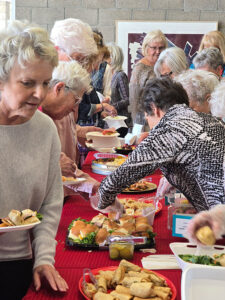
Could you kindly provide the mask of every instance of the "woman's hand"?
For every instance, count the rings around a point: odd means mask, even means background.
[[[112,116],[116,116],[117,115],[117,111],[113,106],[108,104],[109,103],[104,103],[103,106],[104,110],[108,115]]]
[[[196,233],[198,229],[204,226],[209,226],[212,230],[216,239],[218,239],[222,237],[225,233],[225,205],[218,205],[208,211],[204,211],[199,213],[192,219],[190,221],[187,228],[185,236],[189,239],[189,241],[195,244],[199,244],[200,243],[196,236]]]
[[[61,277],[59,273],[53,266],[49,265],[40,265],[34,269],[33,277],[35,290],[38,291],[40,290],[42,280],[45,279],[49,284],[54,291],[66,292],[68,289],[69,288],[65,280]]]
[[[110,99],[111,100],[109,96],[105,97],[102,101],[102,103],[110,103]]]
[[[173,190],[175,191],[175,188],[169,183],[165,177],[162,177],[160,180],[157,190],[156,197],[162,198],[168,193]]]
[[[73,160],[71,160],[67,155],[66,157],[65,153],[61,152],[60,159],[60,164],[62,175],[70,177],[74,177],[75,179],[75,172],[77,167]]]

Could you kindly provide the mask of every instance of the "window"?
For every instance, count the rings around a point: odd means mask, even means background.
[[[0,29],[2,29],[6,28],[7,24],[8,21],[14,19],[15,19],[15,0],[4,0],[6,1],[0,0]]]

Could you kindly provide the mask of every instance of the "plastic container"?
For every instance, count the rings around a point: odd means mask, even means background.
[[[116,260],[120,260],[123,259],[129,260],[133,259],[134,249],[134,241],[131,239],[122,239],[118,237],[113,237],[113,238],[109,240],[109,253],[110,259]]]
[[[224,282],[225,276],[225,267],[208,267],[203,270],[200,265],[190,267],[186,268],[182,274],[181,285],[181,294],[182,300],[197,300],[202,299],[206,300],[219,299],[225,299],[225,286]]]
[[[216,269],[220,268],[219,269],[223,268],[225,271],[225,267],[217,266],[213,266],[194,264],[185,261],[178,256],[181,254],[202,255],[207,255],[212,257],[215,254],[220,254],[225,253],[225,247],[220,245],[210,246],[205,246],[200,248],[202,252],[197,254],[197,246],[189,243],[170,243],[170,248],[174,254],[177,260],[178,264],[182,270],[186,269],[188,267],[199,266],[199,268],[204,269]]]

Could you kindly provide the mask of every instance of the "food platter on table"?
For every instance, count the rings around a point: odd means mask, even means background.
[[[157,189],[157,185],[153,183],[146,180],[142,180],[138,182],[134,184],[133,184],[126,188],[120,193],[124,194],[136,194],[147,193],[155,191]]]
[[[118,198],[118,199],[123,206],[124,206],[125,212],[128,215],[132,215],[136,217],[142,215],[142,210],[145,208],[150,207],[155,208],[154,201],[153,199],[145,198],[137,198],[139,199],[131,198],[120,198],[122,197]],[[162,206],[161,202],[158,202],[158,207],[156,211],[155,210],[155,214],[157,214],[162,210]]]
[[[97,174],[106,175],[108,175],[115,170],[126,161],[127,157],[123,155],[116,155],[118,156],[110,157],[99,158],[92,161],[92,166],[91,164],[92,172],[93,172]]]
[[[133,270],[133,273],[138,273],[147,275],[150,274],[150,279],[153,284],[152,283],[152,288],[154,291],[154,283],[157,283],[152,280],[158,280],[158,286],[156,289],[160,290],[160,286],[161,288],[161,293],[164,294],[164,298],[162,298],[158,295],[157,294],[158,299],[176,300],[177,292],[176,288],[171,280],[157,272],[148,270],[141,268],[140,267],[126,261],[127,260],[122,260],[119,266],[112,266],[104,267],[90,270],[85,268],[83,276],[80,278],[79,283],[79,289],[84,298],[88,300],[94,299],[91,297],[91,293],[87,293],[90,295],[85,295],[85,290],[87,291],[89,286],[91,288],[90,282],[92,284],[92,280],[96,283],[98,279],[97,279],[96,275],[104,276],[104,271],[112,271],[110,272],[106,272],[109,277],[109,273],[113,274],[114,277],[115,271],[122,265],[126,266],[126,262],[132,269],[132,265],[137,267],[137,271],[139,267],[139,271],[135,272]],[[114,290],[112,287],[108,287],[108,281],[106,281],[107,283],[107,294]],[[165,294],[163,293],[163,289],[166,290],[168,294],[170,295],[165,298]],[[125,277],[129,269],[125,267],[126,272],[124,277]],[[122,284],[115,283],[116,287],[116,291],[117,290],[117,286]],[[141,288],[138,288],[138,293],[140,293]],[[138,283],[135,283],[136,287],[138,287]],[[145,299],[143,298],[137,298],[140,299]],[[124,282],[124,287],[125,285],[125,280]],[[170,288],[169,292],[168,288]],[[86,272],[89,271],[89,273]],[[130,287],[127,288],[130,289]]]
[[[116,221],[116,213],[109,213],[107,216],[100,213],[89,221],[84,219],[78,218],[72,221],[69,225],[66,240],[66,245],[73,248],[83,248],[87,250],[92,249],[99,250],[103,250],[108,249],[109,245],[109,240],[113,237],[117,237],[123,239],[132,239],[134,242],[134,248],[137,249],[147,248],[151,248],[155,246],[155,242],[153,229],[151,225],[150,226],[147,217],[138,217],[123,215]]]

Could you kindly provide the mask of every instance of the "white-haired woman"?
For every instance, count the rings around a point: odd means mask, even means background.
[[[200,52],[198,54],[194,59],[193,62],[195,69],[199,69],[215,73],[221,80],[224,69],[224,62],[222,54],[218,48],[214,47],[209,47],[211,48],[206,48],[204,49]]]
[[[215,89],[211,96],[211,98],[209,102],[210,110],[212,115],[218,118],[225,120],[225,82],[223,81],[220,82],[220,83]]]
[[[129,96],[129,91],[128,78],[126,74],[123,70],[122,66],[124,59],[123,51],[122,51],[121,47],[120,47],[115,44],[112,43],[107,45],[108,48],[110,53],[110,66],[112,70],[113,76],[112,74],[111,89],[111,99],[110,104],[114,106],[116,108],[118,115],[126,116],[127,118],[126,122],[128,126],[131,126],[131,117],[129,112],[128,114]]]
[[[137,62],[133,69],[130,81],[129,89],[130,101],[130,108],[132,116],[133,123],[145,124],[145,120],[144,116],[143,105],[140,100],[142,92],[147,80],[151,78],[155,77],[154,66],[160,54],[168,45],[167,40],[164,34],[160,30],[156,30],[148,33],[143,40],[142,49],[143,58]]]
[[[53,44],[49,40],[47,32],[40,28],[29,27],[14,35],[12,30],[7,33],[7,37],[1,39],[0,48],[0,90],[1,94],[0,107],[0,130],[1,142],[0,146],[1,160],[1,178],[0,188],[1,200],[0,205],[1,217],[6,217],[12,209],[22,210],[28,208],[40,212],[43,216],[42,222],[32,229],[32,243],[31,243],[29,231],[24,230],[7,233],[0,235],[0,270],[1,274],[0,287],[2,299],[21,299],[24,295],[31,282],[33,269],[34,286],[37,292],[40,288],[42,279],[46,279],[53,290],[66,291],[68,287],[66,283],[54,268],[54,258],[56,242],[55,237],[60,217],[63,200],[63,193],[59,163],[60,149],[60,143],[54,123],[45,115],[37,109],[46,96],[53,69],[58,64],[58,56]],[[34,256],[32,261],[32,252]]]
[[[219,80],[217,76],[213,73],[207,71],[201,70],[192,70],[190,69],[185,72],[182,73],[175,78],[176,81],[182,84],[188,95],[189,99],[189,105],[190,107],[198,112],[210,113],[209,101],[212,93],[217,85],[219,84]]]
[[[154,67],[154,71],[157,77],[160,77],[169,76],[172,78],[185,70],[187,70],[189,66],[188,65],[187,59],[185,53],[181,48],[177,47],[171,47],[162,51]]]
[[[75,127],[74,120],[71,116],[70,112],[78,113],[78,108],[84,93],[88,93],[92,90],[90,77],[88,72],[76,61],[61,61],[58,66],[54,69],[51,82],[50,83],[50,87],[46,97],[42,104],[42,111],[51,117],[56,124],[62,147],[61,150],[61,156],[60,163],[63,176],[79,177],[83,177],[87,179],[85,182],[75,186],[70,186],[70,188],[65,187],[65,195],[73,194],[78,191],[86,198],[91,194],[96,192],[96,191],[99,186],[99,182],[95,180],[88,175],[77,168],[78,159],[77,150],[77,133],[72,129]],[[70,123],[65,122],[65,125],[61,121],[67,115],[69,115]]]

